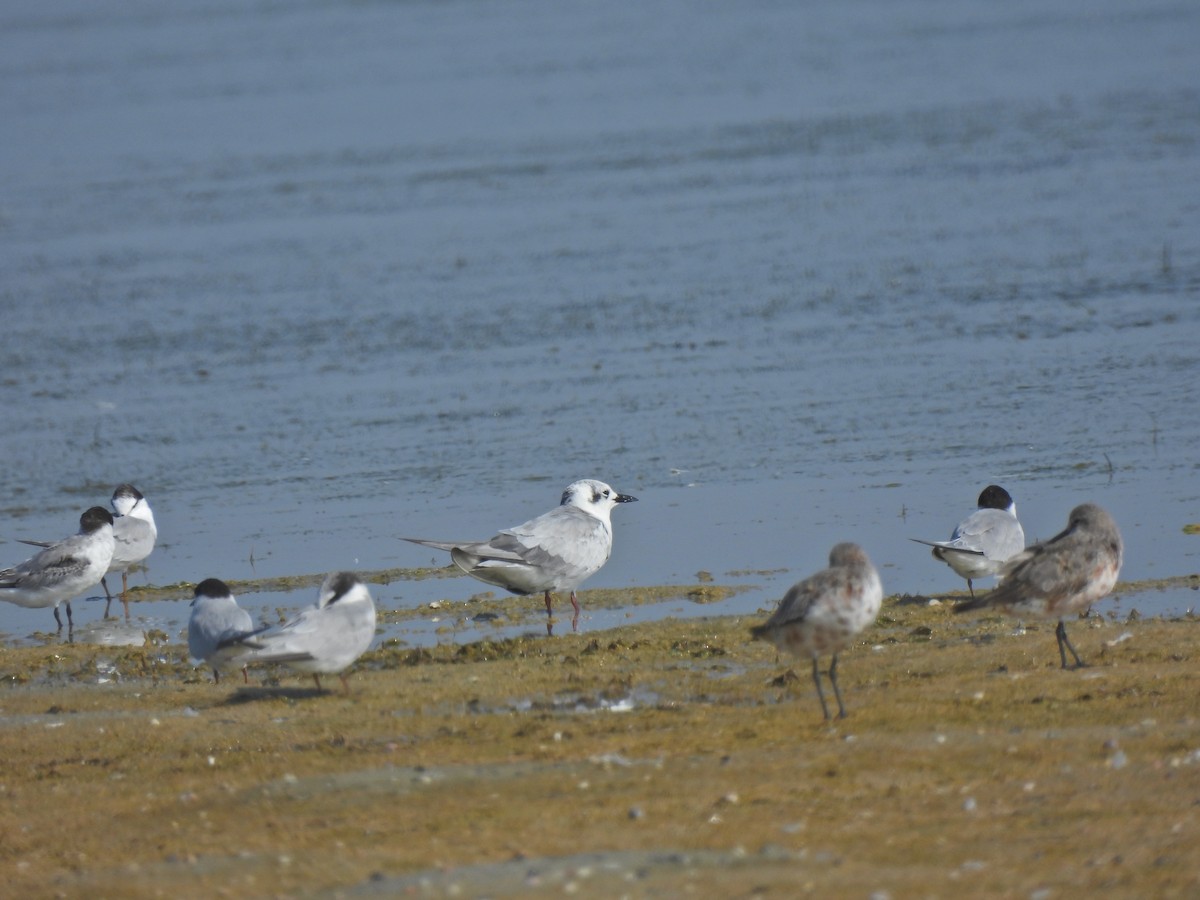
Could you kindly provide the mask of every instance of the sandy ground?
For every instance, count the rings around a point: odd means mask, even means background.
[[[1200,703],[1196,619],[1116,621],[1095,615],[1068,625],[1089,668],[1060,671],[1052,624],[964,618],[921,598],[891,598],[862,642],[843,654],[839,670],[850,718],[824,723],[806,664],[778,658],[771,647],[747,640],[750,619],[726,617],[652,623],[593,633],[541,636],[423,650],[384,645],[355,665],[349,696],[285,671],[251,672],[251,684],[192,669],[177,644],[118,649],[79,644],[0,650],[3,695],[0,854],[13,896],[262,896],[392,894],[407,896],[657,896],[1062,897],[1100,891],[1105,896],[1193,897],[1200,894]]]

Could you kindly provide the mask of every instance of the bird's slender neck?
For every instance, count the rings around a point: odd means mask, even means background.
[[[607,507],[597,506],[590,506],[588,507],[578,507],[585,512],[601,521],[607,527],[611,527],[611,509]]]

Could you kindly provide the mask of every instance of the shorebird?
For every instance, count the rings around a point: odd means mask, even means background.
[[[238,641],[264,629],[256,629],[249,613],[240,607],[227,585],[219,579],[208,578],[195,587],[188,627],[188,646],[191,657],[209,664],[213,667],[214,683],[219,683],[221,669],[241,666],[244,682],[248,682],[246,667],[239,658]]]
[[[113,521],[114,549],[113,556],[106,571],[100,581],[106,595],[104,618],[108,618],[112,597],[106,582],[106,575],[118,571],[122,574],[122,588],[121,597],[127,620],[129,616],[127,593],[127,574],[129,568],[148,557],[156,542],[157,530],[152,510],[142,494],[133,485],[125,483],[118,486],[110,500],[116,515]],[[45,548],[51,546],[51,542],[37,540],[21,539],[22,543]]]
[[[1005,563],[1024,549],[1024,532],[1017,518],[1015,502],[1005,489],[997,485],[989,485],[979,495],[978,508],[956,525],[949,542],[910,539],[933,548],[932,555],[947,564],[958,574],[967,580],[969,591],[974,599],[973,579],[999,574]]]
[[[1107,512],[1095,504],[1085,503],[1072,509],[1066,530],[1044,542],[1032,546],[1011,560],[1002,572],[1000,585],[987,595],[956,605],[956,613],[992,607],[1014,616],[1057,619],[1056,635],[1062,668],[1067,669],[1066,650],[1070,650],[1077,668],[1085,665],[1067,637],[1063,617],[1084,610],[1110,592],[1115,584],[1122,564],[1123,544],[1117,525]]]
[[[811,657],[813,679],[825,719],[830,716],[822,688],[818,661],[821,655],[832,654],[829,676],[837,700],[840,718],[847,716],[836,678],[838,653],[850,644],[854,637],[874,622],[881,606],[883,591],[879,575],[861,546],[853,543],[838,543],[830,552],[829,567],[795,584],[786,594],[768,621],[751,629],[752,638],[769,641],[779,650],[801,657]]]
[[[129,618],[127,591],[128,570],[148,557],[154,548],[157,536],[157,529],[153,513],[149,503],[137,488],[130,484],[126,483],[118,486],[112,495],[111,504],[117,515],[113,525],[115,545],[113,557],[105,575],[120,571],[122,579],[121,601],[124,607],[126,619]],[[105,618],[108,617],[112,596],[107,586],[106,579],[102,577],[101,582],[106,594]]]
[[[20,564],[0,571],[0,599],[28,608],[53,607],[55,620],[61,632],[62,622],[58,609],[59,603],[65,603],[69,626],[74,627],[70,599],[99,582],[107,569],[114,550],[113,519],[110,513],[102,507],[91,507],[80,516],[80,531],[60,541],[46,544],[40,552]]]
[[[604,482],[589,479],[574,482],[564,490],[559,506],[523,524],[502,531],[486,541],[441,541],[413,538],[402,539],[418,544],[450,552],[453,563],[468,575],[518,595],[543,593],[548,618],[552,614],[552,591],[569,591],[574,612],[572,627],[577,629],[580,612],[576,591],[581,583],[600,569],[609,558],[612,547],[611,511],[615,505],[636,501],[636,497],[620,493]]]
[[[319,691],[321,674],[338,674],[347,695],[350,689],[343,671],[367,650],[375,634],[376,612],[370,591],[354,573],[335,572],[328,575],[321,586],[317,603],[283,625],[221,642],[217,651],[236,652],[239,663],[281,663],[299,671],[311,673]]]

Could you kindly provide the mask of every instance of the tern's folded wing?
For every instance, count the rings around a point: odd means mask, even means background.
[[[958,545],[953,542],[932,541],[921,539],[909,538],[915,542],[946,551],[971,555],[984,556],[984,551],[970,548]]]
[[[553,560],[570,567],[595,570],[608,558],[611,550],[611,532],[604,522],[582,509],[570,506],[561,506],[535,519],[507,531],[493,539],[492,544],[500,549],[519,553],[528,562],[542,566]]]
[[[982,549],[990,559],[1006,559],[1024,549],[1024,533],[1017,519],[1007,511],[988,508],[978,510],[961,523],[953,536],[952,543]]]
[[[74,553],[76,548],[62,542],[51,546],[32,558],[8,571],[0,585],[6,587],[20,587],[26,589],[36,589],[44,587],[51,587],[60,583],[82,577],[93,563],[86,555]]]
[[[460,548],[473,546],[481,542],[469,541],[461,542],[432,540],[407,537],[402,537],[401,539],[409,542],[428,547],[445,551],[450,551],[456,548]]]

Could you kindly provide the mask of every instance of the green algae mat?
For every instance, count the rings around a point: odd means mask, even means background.
[[[116,649],[74,644],[2,650],[0,854],[10,896],[651,896],[1066,897],[1070,896],[1189,897],[1200,896],[1200,619],[1114,621],[1095,616],[1070,622],[1072,639],[1090,667],[1061,671],[1051,625],[963,617],[918,598],[888,598],[876,626],[840,658],[839,674],[850,717],[824,723],[806,665],[748,639],[749,617],[671,620],[599,632],[414,649],[391,646],[369,652],[351,672],[352,693],[317,693],[302,676],[268,670],[214,684],[170,646]]]

